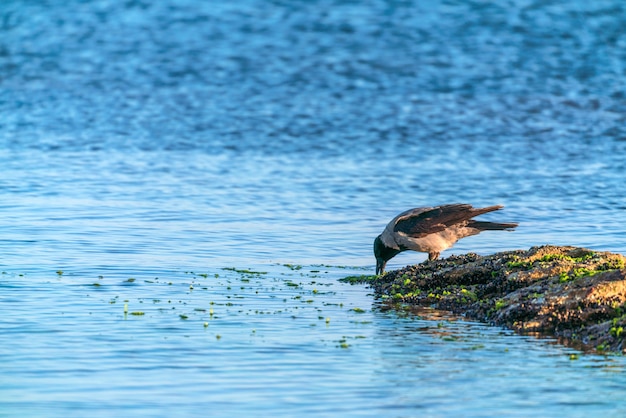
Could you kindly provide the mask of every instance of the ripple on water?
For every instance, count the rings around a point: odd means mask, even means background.
[[[509,2],[260,2],[199,4],[188,0],[93,2],[70,1],[56,4],[0,1],[0,231],[0,300],[2,307],[0,403],[4,414],[24,416],[195,415],[205,415],[486,416],[624,416],[622,359],[582,355],[550,342],[435,314],[387,311],[372,301],[367,289],[337,283],[339,277],[373,270],[372,240],[395,214],[410,207],[456,202],[507,207],[490,218],[521,223],[514,233],[481,235],[463,240],[445,255],[474,251],[482,254],[543,244],[565,244],[619,252],[626,248],[623,208],[626,142],[623,69],[626,10],[621,1],[606,0],[583,3]],[[423,255],[406,253],[395,258],[393,268],[423,260]],[[268,272],[255,276],[224,267]]]
[[[198,272],[165,271],[154,278],[154,272],[137,272],[130,283],[125,270],[109,271],[99,279],[88,273],[2,275],[1,286],[11,288],[13,297],[4,299],[3,338],[12,343],[0,347],[11,380],[3,385],[6,411],[56,411],[101,414],[130,409],[141,415],[174,411],[193,413],[208,408],[216,415],[259,412],[288,417],[295,409],[305,414],[392,415],[412,412],[482,416],[485,410],[520,416],[537,409],[548,415],[608,412],[626,408],[621,400],[622,360],[577,354],[571,361],[573,351],[554,344],[428,310],[416,312],[398,312],[373,303],[366,288],[338,283],[335,279],[358,271],[334,267],[265,265],[262,270],[244,268]],[[46,304],[42,306],[38,295],[46,291]],[[125,303],[129,313],[141,311],[143,315],[124,314]]]

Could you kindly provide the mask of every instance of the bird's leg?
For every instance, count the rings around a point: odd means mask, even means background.
[[[428,259],[429,261],[436,260],[439,256],[439,252],[429,252],[428,255]]]

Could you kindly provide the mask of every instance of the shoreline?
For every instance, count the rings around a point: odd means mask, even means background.
[[[377,276],[347,277],[344,281],[368,283],[374,290],[376,297],[392,304],[428,307],[453,313],[471,319],[511,329],[521,334],[554,337],[562,344],[573,348],[600,353],[626,353],[626,267],[626,257],[615,253],[596,251],[578,247],[543,245],[524,250],[501,252],[486,256],[470,253],[409,266]]]

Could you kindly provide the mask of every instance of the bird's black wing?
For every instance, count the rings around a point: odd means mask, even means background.
[[[468,204],[450,204],[427,209],[421,208],[410,210],[400,215],[394,227],[394,232],[402,232],[411,236],[420,237],[441,231],[450,226],[458,223],[466,221],[476,215],[476,212],[472,210],[472,206]]]

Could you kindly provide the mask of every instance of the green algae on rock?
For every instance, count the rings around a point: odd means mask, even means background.
[[[370,283],[374,281],[377,277],[376,275],[353,275],[351,276],[347,276],[343,278],[339,279],[340,282],[353,284],[366,283]]]
[[[406,304],[425,306],[449,311],[496,325],[505,326],[521,333],[532,333],[557,337],[565,344],[580,348],[614,352],[626,352],[624,341],[626,324],[626,257],[619,254],[600,252],[578,247],[545,245],[528,249],[497,253],[489,256],[480,256],[472,253],[405,267],[367,281],[380,298]]]

